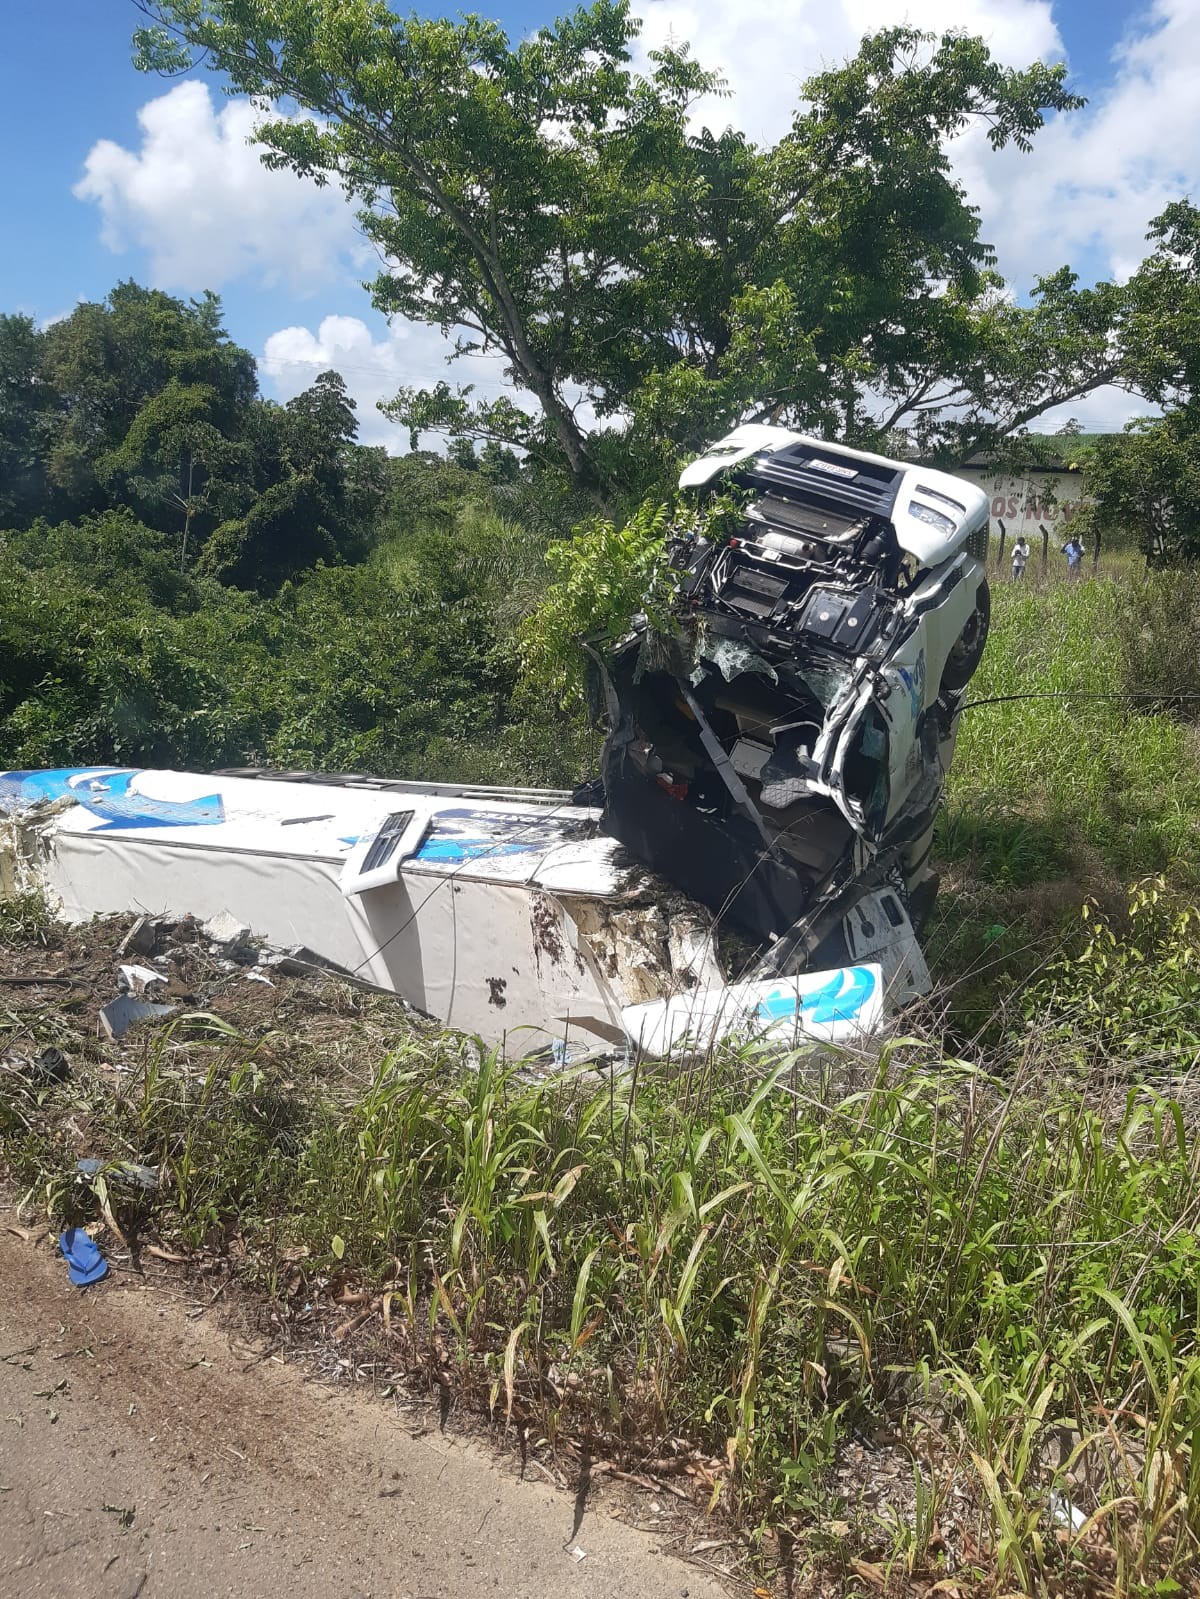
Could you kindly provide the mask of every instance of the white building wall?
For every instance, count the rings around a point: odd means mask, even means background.
[[[1040,549],[1042,540],[1039,524],[1049,529],[1051,549],[1056,552],[1066,536],[1066,523],[1086,499],[1083,474],[1078,472],[1040,472],[1017,476],[989,468],[960,468],[955,475],[981,487],[990,499],[990,531],[998,538],[1002,520],[1007,539],[1011,541],[1023,533],[1035,550]]]

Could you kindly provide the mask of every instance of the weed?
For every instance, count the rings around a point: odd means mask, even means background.
[[[115,1105],[90,1098],[90,1130],[109,1156],[158,1164],[162,1180],[150,1218],[166,1237],[223,1248],[234,1235],[260,1282],[303,1260],[291,1292],[313,1295],[334,1270],[389,1294],[389,1316],[467,1395],[548,1437],[581,1430],[613,1455],[641,1466],[663,1436],[689,1438],[707,1461],[709,1492],[754,1524],[824,1525],[846,1508],[832,1472],[859,1431],[877,1423],[927,1441],[912,1508],[895,1530],[895,1558],[918,1569],[955,1469],[975,1481],[985,1543],[1007,1580],[1031,1585],[1065,1558],[1046,1516],[1050,1491],[1071,1495],[1130,1569],[1158,1581],[1200,1555],[1200,1509],[1190,1497],[1192,1430],[1200,1421],[1194,1107],[1143,1089],[1094,1107],[1082,1091],[1033,1073],[1005,1084],[910,1039],[888,1048],[872,1081],[841,1098],[817,1094],[800,1056],[768,1062],[748,1047],[707,1064],[702,1086],[685,1075],[528,1082],[493,1053],[472,1070],[452,1034],[408,1045],[381,1063],[362,1095],[344,1102],[312,1086],[299,1095],[234,1038],[211,1040],[203,1069],[179,1073],[166,1035]],[[1064,1429],[1080,1438],[1093,1485],[1082,1493],[1047,1448]],[[87,1083],[48,1096],[37,1113],[62,1132]]]
[[[972,701],[1024,695],[1057,695],[1061,698],[1022,698],[984,705],[963,715],[950,784],[950,808],[941,832],[949,860],[972,854],[989,882],[1032,882],[1040,874],[1070,873],[1080,880],[1094,879],[1097,860],[1110,874],[1126,879],[1147,872],[1165,872],[1182,885],[1196,883],[1200,775],[1183,727],[1169,717],[1119,697],[1129,690],[1121,632],[1130,601],[1128,584],[1100,581],[1025,593],[1009,587],[997,593],[988,651],[970,689]]]
[[[0,944],[38,945],[44,947],[50,943],[57,927],[43,896],[36,892],[27,892],[6,897],[0,896]]]

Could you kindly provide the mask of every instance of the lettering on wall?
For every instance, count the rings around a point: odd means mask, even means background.
[[[1022,477],[967,468],[957,474],[983,488],[989,497],[991,532],[999,535],[1001,519],[1010,538],[1022,533],[1031,538],[1037,534],[1039,523],[1053,531],[1064,526],[1087,500],[1082,473],[1035,473]]]

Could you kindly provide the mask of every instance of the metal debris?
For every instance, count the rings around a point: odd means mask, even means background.
[[[116,1041],[123,1037],[133,1025],[146,1020],[159,1020],[175,1014],[177,1007],[173,1005],[154,1003],[137,999],[128,994],[122,994],[100,1009],[98,1016],[99,1030],[111,1040]]]

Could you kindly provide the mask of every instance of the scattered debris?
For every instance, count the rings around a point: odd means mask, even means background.
[[[65,1082],[70,1077],[70,1062],[62,1050],[52,1045],[41,1050],[24,1068],[24,1074],[32,1083],[43,1086]]]
[[[251,933],[251,929],[225,910],[202,924],[201,931],[205,938],[224,947],[248,939]]]
[[[140,994],[152,983],[165,983],[167,979],[164,973],[143,966],[132,964],[122,964],[119,968],[120,983],[123,989],[132,994]]]
[[[198,930],[224,968],[310,975],[316,971],[379,984],[425,1014],[506,1048],[517,1037],[532,1057],[577,1033],[588,1047],[637,1045],[652,1006],[668,1049],[694,1029],[697,1004],[710,1037],[741,978],[759,982],[820,974],[832,998],[824,1040],[855,1042],[930,984],[916,937],[938,888],[928,857],[966,687],[984,652],[991,609],[985,565],[989,502],[980,488],[942,473],[762,424],[740,426],[683,470],[680,489],[721,489],[724,517],[680,522],[666,546],[673,626],[658,626],[652,603],[596,661],[610,723],[602,757],[603,811],[570,793],[239,768],[210,776],[112,767],[0,772],[0,819],[13,882],[35,862],[45,889],[74,921],[144,902],[148,881],[162,902],[206,915]],[[171,1013],[133,998],[164,978],[132,963],[120,968],[129,994],[100,1011],[101,1030],[116,1040],[137,1020]],[[808,1031],[810,1006],[771,992],[754,999],[749,1015]],[[153,959],[175,921],[139,915],[121,949]],[[757,945],[740,967],[721,968],[716,938],[728,929]],[[267,957],[261,943],[308,938],[321,946]]]
[[[379,986],[358,978],[348,969],[324,957],[304,944],[296,944],[282,950],[268,950],[263,952],[259,965],[286,977],[335,976],[342,980],[358,984],[364,988],[379,992]]]
[[[1057,1491],[1052,1491],[1049,1497],[1049,1507],[1052,1520],[1056,1526],[1068,1528],[1075,1533],[1080,1532],[1088,1520],[1085,1512],[1075,1505],[1064,1495]]]
[[[225,957],[241,964],[254,965],[258,959],[251,928],[227,911],[223,911],[202,924],[201,931],[204,937],[220,948]]]
[[[70,1281],[74,1286],[87,1286],[103,1279],[108,1273],[109,1267],[96,1243],[83,1228],[67,1228],[59,1236],[59,1247],[68,1266]]]
[[[76,1163],[76,1171],[85,1178],[93,1178],[102,1175],[108,1180],[127,1183],[147,1191],[157,1190],[159,1183],[159,1175],[156,1168],[125,1161],[106,1161],[90,1157],[79,1159]]]
[[[120,945],[119,954],[125,956],[132,954],[151,956],[157,953],[162,939],[170,930],[173,925],[160,917],[139,916]]]
[[[111,1040],[118,1040],[135,1024],[145,1020],[166,1018],[176,1012],[177,1006],[134,999],[130,994],[122,994],[100,1009],[98,1015],[98,1024],[101,1031]]]

